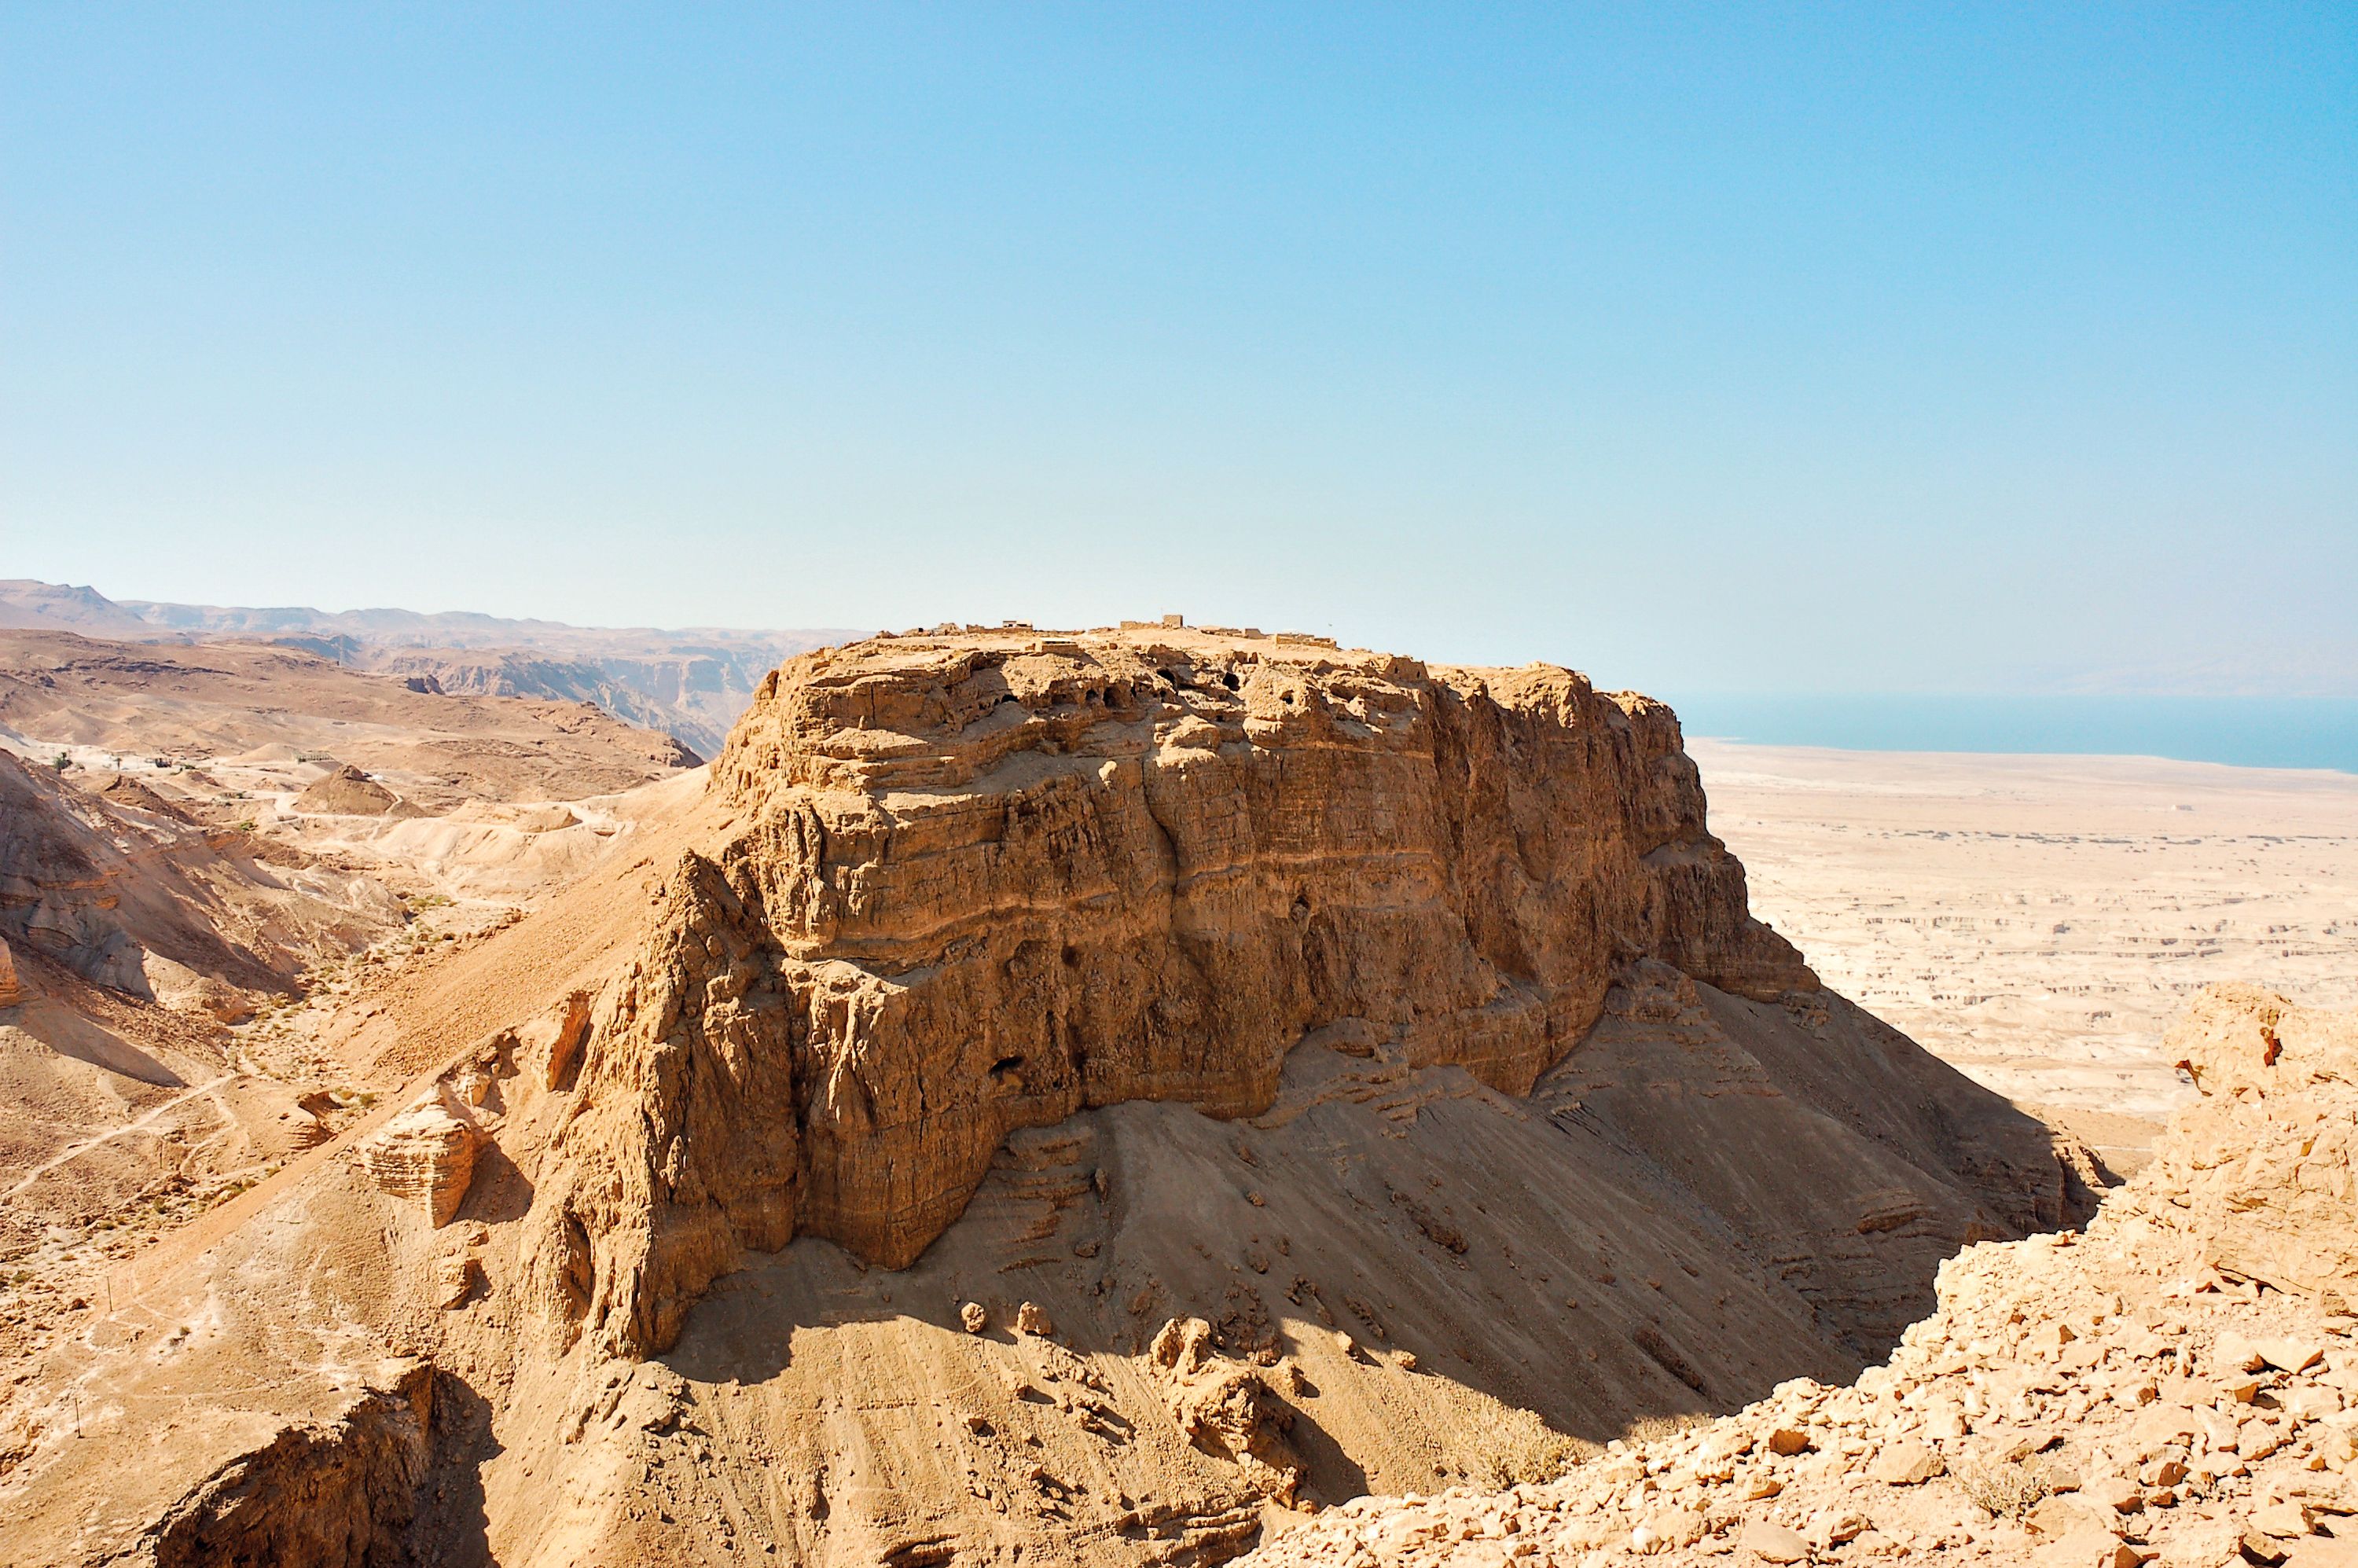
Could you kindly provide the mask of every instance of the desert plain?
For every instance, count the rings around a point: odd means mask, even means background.
[[[1798,945],[1824,979],[1980,1082],[2088,1139],[2116,1169],[2134,1168],[2170,1113],[2196,1098],[2162,1044],[2167,1022],[2202,985],[2254,977],[2320,1008],[2358,1007],[2358,777],[2336,773],[2244,768],[2154,758],[1850,752],[1690,738],[1710,798],[1712,827],[1747,864],[1755,912]]]

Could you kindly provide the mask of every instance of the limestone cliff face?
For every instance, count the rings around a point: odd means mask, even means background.
[[[1705,829],[1704,795],[1669,708],[1641,697],[1599,694],[1569,670],[1455,670],[1297,639],[1240,639],[1163,631],[1049,637],[1025,633],[880,640],[793,659],[772,677],[715,766],[712,790],[733,816],[707,852],[684,855],[655,892],[657,919],[633,966],[600,998],[573,1119],[557,1140],[542,1217],[541,1294],[620,1352],[643,1354],[675,1338],[687,1305],[739,1252],[815,1233],[888,1267],[908,1264],[958,1215],[1007,1132],[1128,1099],[1179,1100],[1225,1117],[1267,1108],[1286,1054],[1306,1035],[1466,1069],[1492,1087],[1521,1094],[1596,1021],[1616,969],[1646,957],[1754,998],[1816,986],[1795,952],[1747,915],[1743,869]]]
[[[2168,1044],[2195,1078],[2204,1098],[2180,1115],[2147,1184],[2149,1213],[2174,1229],[2208,1266],[2236,1279],[2255,1281],[2285,1292],[2332,1298],[2342,1309],[2358,1308],[2358,1016],[2301,1008],[2258,986],[2221,984],[2201,991],[2169,1033]]]

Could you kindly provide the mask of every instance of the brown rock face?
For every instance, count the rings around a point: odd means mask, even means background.
[[[14,1007],[24,1001],[24,992],[17,979],[13,955],[5,940],[0,940],[0,1007]]]
[[[367,1389],[335,1422],[284,1430],[268,1446],[218,1473],[180,1499],[128,1557],[164,1568],[198,1568],[201,1565],[280,1563],[346,1568],[401,1560],[400,1530],[414,1510],[414,1489],[427,1467],[434,1379],[430,1368],[418,1365],[401,1368],[387,1387]]]
[[[1265,1109],[1292,1046],[1322,1028],[1394,1044],[1414,1065],[1458,1065],[1492,1087],[1521,1094],[1596,1021],[1616,968],[1647,956],[1754,998],[1816,986],[1794,951],[1747,914],[1743,869],[1704,829],[1704,795],[1669,708],[1552,667],[1475,672],[1320,644],[1159,633],[886,639],[795,658],[775,674],[715,767],[714,788],[739,814],[717,854],[685,856],[661,887],[662,916],[631,973],[602,997],[582,1080],[593,1103],[564,1133],[570,1191],[550,1208],[544,1256],[578,1260],[577,1232],[595,1252],[591,1324],[614,1347],[637,1354],[670,1343],[687,1303],[739,1251],[816,1233],[887,1266],[905,1266],[960,1212],[1007,1132],[1128,1099],[1181,1100],[1224,1117]]]
[[[479,1141],[478,1132],[471,1121],[435,1094],[392,1119],[357,1151],[362,1165],[380,1189],[392,1195],[424,1200],[436,1228],[450,1223],[471,1184]]]

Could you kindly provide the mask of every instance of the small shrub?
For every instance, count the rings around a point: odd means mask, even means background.
[[[1961,1462],[1951,1472],[1958,1487],[1969,1500],[1994,1519],[2019,1519],[2054,1491],[2045,1465],[2034,1461],[1984,1460]]]
[[[1465,1466],[1471,1481],[1492,1489],[1524,1484],[1538,1484],[1560,1478],[1582,1455],[1577,1443],[1548,1427],[1535,1412],[1519,1408],[1506,1408],[1483,1429]]]

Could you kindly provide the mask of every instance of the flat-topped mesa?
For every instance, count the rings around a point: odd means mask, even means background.
[[[1130,1098],[1184,1101],[1226,1117],[1267,1108],[1288,1051],[1314,1031],[1420,1065],[1460,1065],[1494,1088],[1520,1095],[1595,1022],[1615,972],[1645,957],[1753,998],[1817,984],[1792,947],[1748,916],[1743,868],[1704,828],[1704,797],[1670,709],[1553,666],[1462,670],[1321,643],[1152,627],[1058,635],[1022,629],[880,639],[795,658],[772,676],[714,767],[711,790],[736,813],[710,855],[683,857],[638,963],[601,998],[581,1081],[588,1102],[560,1141],[574,1174],[550,1221],[548,1289],[626,1353],[667,1345],[693,1297],[747,1245],[775,1249],[798,1232],[829,1237],[872,1261],[904,1266],[957,1217],[1007,1132]]]

